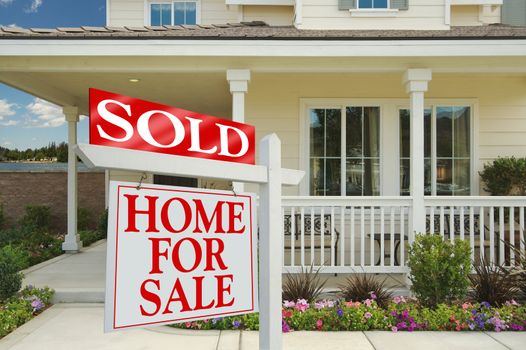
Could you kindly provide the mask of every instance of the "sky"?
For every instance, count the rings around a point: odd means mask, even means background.
[[[67,127],[61,108],[48,102],[7,86],[0,83],[0,146],[12,149],[21,149],[41,147],[53,142],[67,141]],[[90,26],[105,26],[105,0],[0,0],[0,26],[14,26],[26,28],[36,27],[44,28]],[[88,143],[88,118],[82,118],[78,125],[78,143]]]

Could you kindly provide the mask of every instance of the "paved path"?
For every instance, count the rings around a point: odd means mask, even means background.
[[[103,334],[103,304],[57,304],[0,341],[0,350],[25,350],[40,349],[63,350],[105,350],[116,349],[133,350],[166,349],[223,350],[258,349],[258,333],[250,331],[197,331],[176,329],[164,326],[146,329],[125,330],[108,334]],[[499,350],[512,349],[521,350],[526,349],[526,332],[514,333],[510,332],[498,333],[464,332],[460,333],[450,332],[433,332],[395,333],[378,331],[376,332],[292,332],[284,335],[284,349],[305,350],[315,349],[330,350],[346,349],[361,350],[403,350],[421,349],[430,350]]]

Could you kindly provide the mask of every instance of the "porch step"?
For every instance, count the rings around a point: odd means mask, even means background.
[[[53,303],[104,303],[105,291],[104,289],[96,288],[63,288],[59,289],[56,289],[53,299]]]

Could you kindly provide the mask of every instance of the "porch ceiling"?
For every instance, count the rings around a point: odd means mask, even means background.
[[[202,57],[158,56],[54,56],[28,55],[8,56],[0,54],[0,82],[60,105],[77,105],[83,115],[88,113],[88,88],[93,87],[135,97],[214,115],[225,118],[230,118],[231,110],[231,98],[226,77],[226,69],[248,68],[255,74],[274,73],[359,73],[376,74],[393,73],[402,75],[407,68],[431,68],[435,74],[447,73],[462,74],[478,73],[491,74],[499,73],[526,77],[526,61],[524,56],[498,57],[286,57]],[[140,79],[138,83],[129,82],[130,78]]]

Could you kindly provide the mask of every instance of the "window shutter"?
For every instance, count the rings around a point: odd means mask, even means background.
[[[502,23],[505,24],[519,26],[526,26],[526,0],[504,0],[502,7]]]
[[[357,0],[338,0],[339,11],[340,10],[345,10],[356,9],[357,7]]]
[[[408,10],[409,6],[409,0],[391,0],[390,3],[390,8],[393,9],[404,10]]]

